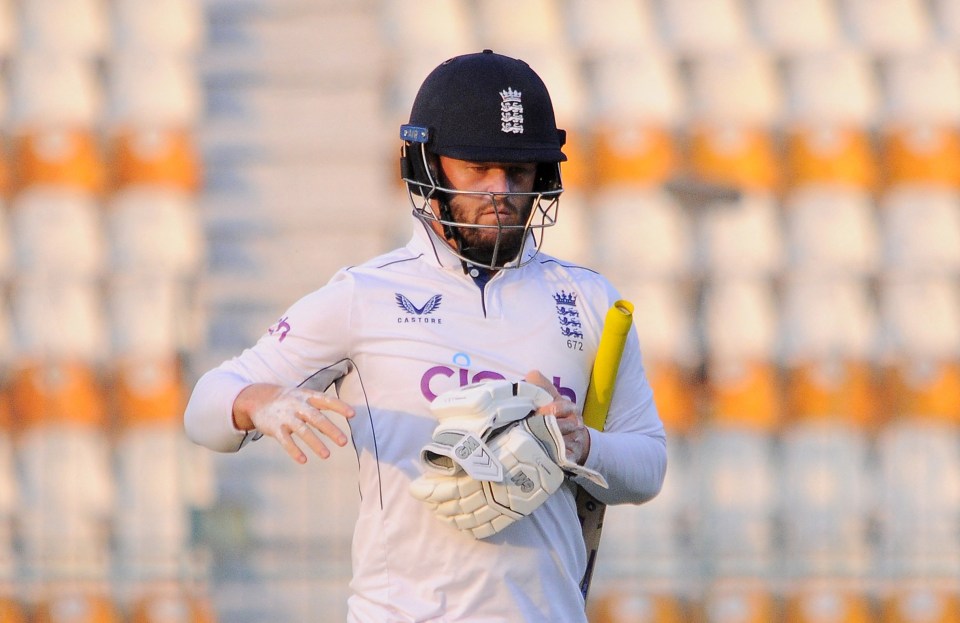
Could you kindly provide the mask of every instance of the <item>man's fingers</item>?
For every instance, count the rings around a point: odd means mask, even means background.
[[[315,429],[330,439],[339,446],[344,446],[347,442],[347,438],[341,429],[322,412],[314,409],[309,409],[311,410],[298,412],[297,417],[301,419],[303,426],[307,429],[302,436],[309,442],[311,437],[316,439],[318,443],[322,444],[313,429]]]
[[[555,386],[538,370],[529,371],[523,380],[538,386],[547,391],[555,400],[561,397],[560,396],[559,392]]]
[[[275,437],[281,446],[294,461],[301,464],[305,463],[308,460],[306,456],[293,440],[293,432],[283,427]]]
[[[307,403],[319,410],[333,411],[348,419],[353,417],[355,413],[353,409],[350,405],[343,401],[325,394],[317,393],[313,393],[307,397]]]

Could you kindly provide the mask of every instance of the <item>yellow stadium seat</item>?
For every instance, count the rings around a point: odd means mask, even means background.
[[[880,150],[884,167],[884,180],[887,185],[912,184],[942,186],[953,188],[960,188],[960,131],[956,127],[934,124],[917,123],[919,124],[899,124],[884,128],[880,137]]]
[[[690,130],[689,167],[696,176],[706,181],[730,185],[748,190],[765,191],[776,190],[780,184],[780,164],[772,134],[765,129],[730,123],[701,123],[692,126]]]
[[[785,134],[785,157],[784,167],[787,185],[794,188],[814,184],[832,184],[847,185],[868,190],[876,189],[878,181],[877,161],[868,134],[862,128],[825,123],[817,125],[811,124],[799,125],[788,128]]]
[[[136,184],[157,185],[175,188],[190,192],[198,191],[201,180],[201,167],[194,135],[189,129],[144,128],[128,127],[119,131],[113,139],[112,166],[114,187],[123,187]]]
[[[38,128],[15,136],[12,151],[16,169],[14,179],[16,188],[21,189],[36,185],[52,185],[69,187],[92,193],[99,193],[104,190],[106,171],[100,150],[98,138],[93,131],[85,129]]]
[[[819,586],[810,588],[803,588],[787,597],[785,607],[785,623],[870,623],[875,621],[872,605],[868,597],[860,591],[838,587]]]

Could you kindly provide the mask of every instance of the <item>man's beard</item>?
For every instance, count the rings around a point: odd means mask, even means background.
[[[506,202],[511,212],[518,216],[502,223],[504,228],[497,228],[496,223],[488,223],[486,227],[454,227],[458,237],[459,251],[465,257],[474,262],[491,266],[502,266],[517,258],[522,249],[525,238],[526,227],[533,205],[533,198],[498,198],[497,202]],[[472,224],[465,217],[472,209],[463,205],[463,200],[474,198],[453,196],[448,203],[453,222]],[[523,204],[518,207],[518,201]]]

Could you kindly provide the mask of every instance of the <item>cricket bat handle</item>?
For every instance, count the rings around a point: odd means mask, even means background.
[[[634,307],[629,301],[619,300],[608,311],[599,343],[583,408],[583,419],[587,426],[599,431],[603,430],[615,386],[622,354],[632,322]],[[580,587],[585,603],[589,592],[600,542],[606,505],[596,499],[582,487],[578,487],[576,497],[577,510],[587,553],[587,563]]]

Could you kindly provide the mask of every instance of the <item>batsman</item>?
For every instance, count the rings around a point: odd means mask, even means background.
[[[349,623],[382,623],[388,621],[586,623],[583,587],[592,555],[578,516],[578,491],[585,491],[597,505],[645,503],[659,493],[666,469],[665,435],[645,373],[635,327],[624,322],[615,365],[598,361],[607,313],[622,297],[612,284],[597,272],[540,250],[558,216],[565,132],[557,128],[552,101],[543,80],[525,62],[486,50],[445,60],[426,77],[414,101],[408,123],[400,127],[400,169],[412,210],[410,240],[405,246],[341,271],[290,306],[253,346],[201,376],[184,413],[189,438],[218,452],[236,452],[252,441],[268,436],[297,463],[343,451],[356,453],[360,500],[352,547],[352,577],[347,607]],[[600,425],[584,423],[584,404],[601,389]],[[606,371],[602,389],[596,386],[596,372]]]

